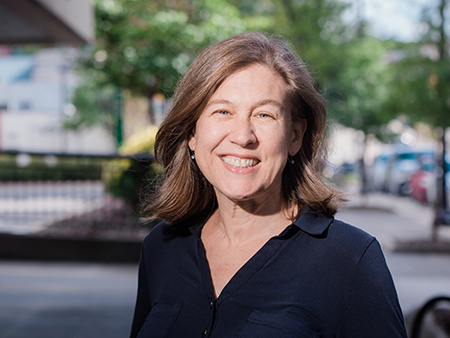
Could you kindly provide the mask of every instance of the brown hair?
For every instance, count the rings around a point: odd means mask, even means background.
[[[205,50],[193,63],[181,79],[173,97],[172,105],[156,136],[155,149],[155,157],[164,167],[162,181],[155,191],[143,203],[142,213],[174,223],[180,221],[208,209],[216,208],[216,197],[212,186],[205,178],[190,156],[188,141],[194,130],[198,119],[212,95],[227,77],[237,71],[254,64],[262,64],[281,75],[286,82],[286,94],[293,121],[306,120],[307,126],[300,151],[294,156],[295,164],[287,164],[283,173],[283,199],[293,214],[288,216],[293,219],[297,218],[302,205],[307,203],[313,212],[321,212],[327,215],[334,215],[340,205],[345,201],[340,191],[323,179],[321,174],[325,163],[324,140],[326,125],[326,104],[316,87],[315,82],[305,64],[283,39],[270,37],[258,32],[246,32],[226,39]]]

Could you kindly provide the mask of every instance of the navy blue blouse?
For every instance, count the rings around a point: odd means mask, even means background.
[[[200,235],[204,221],[198,219],[189,221],[182,231],[166,223],[161,223],[152,230],[143,243],[139,272],[139,286],[131,337],[148,338],[199,338],[203,337],[222,338],[273,338],[310,337],[381,338],[406,337],[402,314],[393,282],[378,242],[371,236],[361,230],[337,220],[309,212],[305,207],[300,217],[279,235],[272,238],[236,273],[215,300],[211,278]]]

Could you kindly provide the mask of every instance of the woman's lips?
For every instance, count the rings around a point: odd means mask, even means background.
[[[237,157],[233,156],[221,156],[222,161],[223,161],[227,164],[237,169],[244,169],[253,167],[257,165],[260,161],[256,159],[242,158]]]

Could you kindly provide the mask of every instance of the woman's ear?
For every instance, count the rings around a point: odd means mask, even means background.
[[[195,151],[196,142],[195,131],[193,131],[188,142],[188,145],[191,151]]]
[[[307,127],[307,123],[306,119],[302,119],[301,121],[294,122],[292,128],[292,135],[291,142],[289,148],[289,156],[293,156],[298,153],[301,148],[304,135],[306,131]]]

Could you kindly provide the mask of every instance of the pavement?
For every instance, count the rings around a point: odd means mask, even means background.
[[[408,197],[402,197],[381,193],[371,193],[361,196],[357,194],[350,196],[350,200],[346,207],[338,212],[336,218],[346,221],[362,229],[376,237],[385,251],[399,251],[401,247],[407,247],[403,243],[423,241],[432,245],[432,226],[434,219],[434,211],[432,207],[428,205],[424,205]],[[442,243],[449,244],[447,252],[450,253],[450,226],[438,226],[438,243]],[[430,252],[433,251],[431,247]]]
[[[15,261],[1,260],[0,265],[0,337],[6,338],[101,337],[115,338],[128,336],[132,318],[137,284],[137,264],[113,264]],[[401,305],[407,318],[411,317],[411,313],[431,297],[439,295],[450,295],[450,254],[407,251],[396,251],[396,245],[398,241],[423,239],[430,239],[433,213],[430,207],[424,206],[409,199],[375,193],[364,197],[354,194],[347,208],[339,212],[336,217],[361,228],[377,237],[381,244],[396,285]],[[450,227],[443,227],[438,231],[441,239],[450,239]]]
[[[112,338],[129,336],[137,287],[137,264],[121,265],[117,264],[71,263],[0,261],[0,337],[5,338]]]

